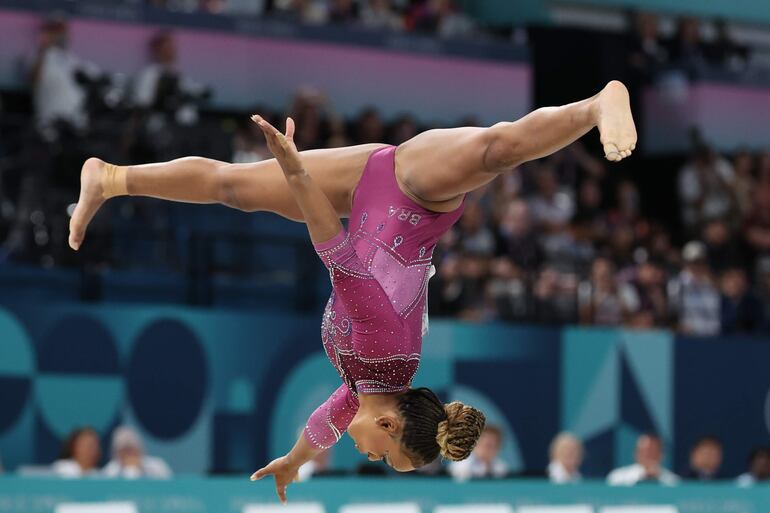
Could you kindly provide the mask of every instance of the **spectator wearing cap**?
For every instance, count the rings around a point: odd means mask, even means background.
[[[677,485],[679,477],[662,466],[663,454],[663,442],[657,435],[645,434],[638,437],[635,453],[635,464],[613,470],[607,477],[608,484],[615,486],[631,486],[645,482],[655,482],[667,486]]]
[[[706,247],[701,241],[691,241],[686,244],[682,252],[684,268],[679,275],[670,283],[669,292],[671,305],[677,315],[679,328],[683,333],[702,336],[719,334],[721,327],[721,298],[706,259]]]
[[[583,460],[583,446],[581,441],[570,433],[565,432],[557,435],[552,442],[550,448],[550,462],[547,468],[548,479],[553,483],[562,484],[579,482],[582,478],[580,471],[580,467]]]
[[[720,440],[712,436],[705,436],[696,441],[691,450],[687,478],[694,480],[705,481],[712,481],[718,477],[719,470],[723,460],[723,448]]]
[[[105,477],[132,479],[142,478],[157,479],[168,479],[173,475],[169,466],[162,459],[145,455],[144,446],[140,437],[136,431],[126,426],[117,428],[113,434],[112,441],[112,459],[103,470]]]

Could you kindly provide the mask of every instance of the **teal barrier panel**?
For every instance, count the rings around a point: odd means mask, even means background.
[[[767,513],[770,509],[770,486],[741,489],[730,484],[710,485],[685,485],[669,488],[652,485],[613,488],[600,483],[560,486],[534,481],[494,481],[457,484],[449,480],[421,478],[375,479],[320,479],[290,486],[288,493],[290,503],[317,502],[323,504],[327,513],[337,512],[341,506],[356,503],[417,503],[423,513],[430,513],[439,504],[509,504],[515,508],[526,505],[564,505],[589,504],[599,513],[603,506],[622,505],[672,505],[681,513]],[[131,501],[137,505],[139,513],[240,513],[247,504],[262,503],[277,504],[273,483],[268,481],[251,483],[244,475],[244,479],[180,479],[169,481],[46,480],[11,478],[0,478],[0,513],[52,513],[57,503],[68,502]]]
[[[675,14],[687,14],[705,17],[719,17],[746,21],[753,23],[765,23],[770,22],[770,2],[754,0],[679,0],[675,1],[667,0],[571,0],[571,3],[620,8],[631,8],[667,12]]]

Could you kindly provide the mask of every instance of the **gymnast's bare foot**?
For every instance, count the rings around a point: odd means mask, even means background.
[[[604,149],[605,156],[608,160],[617,162],[629,156],[635,148],[637,140],[637,134],[631,110],[628,90],[623,83],[614,80],[608,83],[598,96],[596,104],[597,126],[600,132],[600,139]]]
[[[93,217],[105,200],[101,176],[105,165],[104,161],[96,158],[89,158],[84,164],[81,171],[81,186],[79,199],[70,221],[69,230],[69,245],[74,250],[78,250],[84,239],[87,227]]]

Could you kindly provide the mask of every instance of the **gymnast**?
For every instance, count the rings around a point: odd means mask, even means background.
[[[594,97],[564,106],[541,108],[514,122],[502,122],[487,128],[468,127],[427,131],[396,147],[378,144],[298,152],[293,142],[294,122],[287,118],[285,136],[259,116],[252,118],[261,128],[276,159],[250,164],[232,164],[199,157],[185,157],[168,162],[119,167],[91,157],[82,168],[80,198],[71,218],[69,244],[75,251],[82,245],[88,223],[106,199],[123,195],[147,196],[191,203],[219,203],[246,211],[269,211],[306,224],[317,253],[329,271],[333,287],[322,321],[322,345],[344,383],[312,415],[292,450],[251,475],[253,480],[273,475],[279,500],[286,503],[286,490],[300,466],[338,441],[346,430],[360,452],[404,472],[426,465],[439,456],[456,462],[469,456],[486,422],[483,413],[457,401],[444,405],[430,389],[410,387],[419,364],[426,319],[427,286],[433,250],[438,240],[462,215],[464,196],[521,163],[549,155],[597,127],[607,160],[619,161],[631,155],[637,138],[625,85],[612,80]],[[350,218],[347,233],[340,224],[340,217]]]

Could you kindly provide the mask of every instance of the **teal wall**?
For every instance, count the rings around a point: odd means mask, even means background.
[[[320,312],[305,316],[273,312],[238,313],[177,307],[38,303],[0,307],[0,457],[8,470],[28,463],[47,464],[57,457],[62,438],[77,425],[90,424],[107,439],[117,424],[133,425],[144,436],[150,452],[169,460],[178,473],[227,472],[246,473],[290,448],[308,416],[341,382],[323,353],[319,335]],[[724,478],[732,478],[744,471],[747,454],[770,440],[770,344],[768,340],[736,337],[705,339],[677,336],[667,331],[630,331],[614,328],[544,327],[434,321],[423,345],[423,357],[414,385],[431,387],[445,400],[463,400],[485,411],[490,423],[502,428],[505,441],[502,455],[514,472],[544,473],[550,441],[562,429],[573,431],[586,442],[587,456],[583,469],[585,476],[602,477],[612,468],[631,462],[635,439],[641,432],[656,431],[667,444],[667,465],[680,473],[686,465],[689,448],[697,437],[710,433],[725,440]],[[346,437],[333,449],[334,466],[351,469],[362,460]]]

